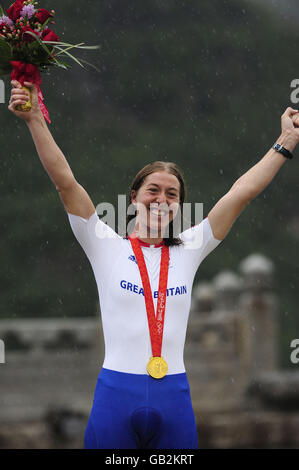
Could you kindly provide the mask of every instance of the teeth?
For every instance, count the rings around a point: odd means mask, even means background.
[[[155,215],[159,216],[163,216],[167,214],[165,211],[161,211],[154,209],[152,209],[151,212]]]

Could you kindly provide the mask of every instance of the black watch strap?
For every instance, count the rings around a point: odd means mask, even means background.
[[[276,151],[280,153],[285,157],[291,159],[293,158],[293,154],[288,150],[281,145],[277,143],[275,143],[272,148],[276,150]]]

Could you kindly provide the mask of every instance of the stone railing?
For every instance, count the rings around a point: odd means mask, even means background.
[[[218,274],[211,283],[200,283],[194,288],[194,292],[187,336],[187,343],[185,357],[186,368],[190,370],[191,390],[194,397],[195,406],[199,409],[212,410],[226,410],[243,409],[247,398],[246,391],[250,383],[264,372],[270,372],[277,369],[277,342],[278,320],[277,316],[278,300],[271,290],[274,267],[272,263],[261,255],[255,254],[245,259],[240,265],[240,273],[225,271]]]

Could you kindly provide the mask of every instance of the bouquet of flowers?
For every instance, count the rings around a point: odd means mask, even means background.
[[[49,67],[54,65],[66,69],[71,66],[61,60],[61,57],[69,57],[84,68],[83,62],[97,69],[96,67],[84,60],[79,60],[70,53],[70,49],[98,49],[100,46],[84,46],[84,43],[74,45],[63,42],[61,42],[53,30],[49,28],[49,24],[55,24],[53,20],[55,14],[54,10],[48,11],[43,8],[38,8],[38,2],[33,0],[17,0],[6,10],[6,14],[0,5],[0,76],[11,73],[11,80],[16,80],[25,88],[29,95],[29,99],[25,105],[18,105],[17,109],[20,111],[30,111],[31,107],[30,96],[30,92],[24,85],[25,81],[30,82],[36,85],[38,92],[39,105],[45,119],[50,123],[48,110],[43,102],[44,98],[40,86],[42,82],[40,72],[46,72]]]

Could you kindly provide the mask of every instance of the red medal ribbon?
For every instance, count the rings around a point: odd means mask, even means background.
[[[139,269],[142,281],[146,307],[149,327],[153,357],[161,357],[164,324],[167,290],[168,273],[169,263],[169,247],[165,245],[162,246],[158,295],[157,304],[157,314],[155,317],[155,312],[153,300],[149,278],[143,254],[138,239],[135,237],[129,237],[137,262]]]

